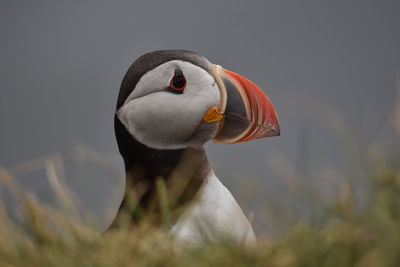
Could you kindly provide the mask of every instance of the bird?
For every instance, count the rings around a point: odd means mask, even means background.
[[[127,218],[128,224],[134,226],[145,220],[153,222],[163,221],[168,232],[176,242],[194,245],[212,241],[230,240],[236,244],[253,245],[257,241],[252,226],[232,194],[221,182],[212,169],[203,146],[208,140],[218,144],[231,144],[280,135],[280,129],[277,114],[269,98],[259,86],[243,76],[210,62],[207,58],[189,50],[157,50],[143,55],[134,61],[127,71],[121,83],[114,116],[114,128],[119,151],[124,161],[126,177],[125,194],[110,229],[117,228],[123,218]]]

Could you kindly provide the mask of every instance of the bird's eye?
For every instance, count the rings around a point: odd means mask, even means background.
[[[180,69],[176,69],[174,75],[170,81],[170,83],[167,89],[172,92],[182,94],[186,86],[186,80],[184,76],[182,71]]]

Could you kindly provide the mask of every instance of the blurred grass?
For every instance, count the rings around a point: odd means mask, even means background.
[[[136,229],[125,228],[108,232],[102,235],[94,228],[74,219],[65,212],[69,207],[58,210],[40,203],[32,196],[20,188],[8,171],[1,168],[0,179],[17,197],[23,208],[23,224],[16,224],[10,220],[4,205],[0,205],[0,266],[214,266],[386,266],[400,266],[400,171],[382,166],[377,168],[370,176],[371,185],[362,205],[358,204],[349,184],[343,183],[336,201],[327,207],[321,220],[317,223],[311,224],[305,221],[299,222],[285,234],[272,240],[259,240],[257,248],[248,249],[229,243],[210,243],[200,247],[192,248],[174,242],[164,231],[145,224]],[[61,197],[65,198],[64,192]]]

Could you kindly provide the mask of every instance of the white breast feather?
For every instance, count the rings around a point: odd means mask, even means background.
[[[255,245],[256,239],[252,228],[250,224],[230,192],[219,180],[212,171],[211,171],[205,184],[197,197],[196,201],[193,205],[178,221],[171,230],[171,233],[176,240],[193,245],[200,244],[204,241],[214,241],[229,240],[239,244],[250,245]]]

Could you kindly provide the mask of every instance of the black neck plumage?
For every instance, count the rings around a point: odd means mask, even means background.
[[[132,136],[115,115],[114,124],[119,150],[124,160],[126,176],[126,186],[125,195],[113,225],[117,225],[121,213],[128,212],[131,222],[135,224],[141,221],[146,215],[151,214],[153,218],[158,215],[157,205],[153,204],[157,201],[157,179],[162,179],[169,194],[176,194],[170,197],[170,200],[173,196],[176,200],[174,204],[169,203],[172,209],[183,205],[193,199],[206,179],[210,169],[204,149],[194,149],[190,148],[173,150],[162,150],[150,148],[139,142]],[[130,207],[129,203],[137,203]],[[181,191],[176,189],[181,187]]]
[[[135,166],[139,164],[143,165],[143,167],[148,168],[154,176],[159,176],[168,177],[173,168],[179,161],[185,149],[169,150],[164,150],[149,148],[135,139],[117,117],[116,115],[114,120],[115,124],[115,131],[117,138],[119,150],[124,160],[125,166],[125,171],[128,172]]]

